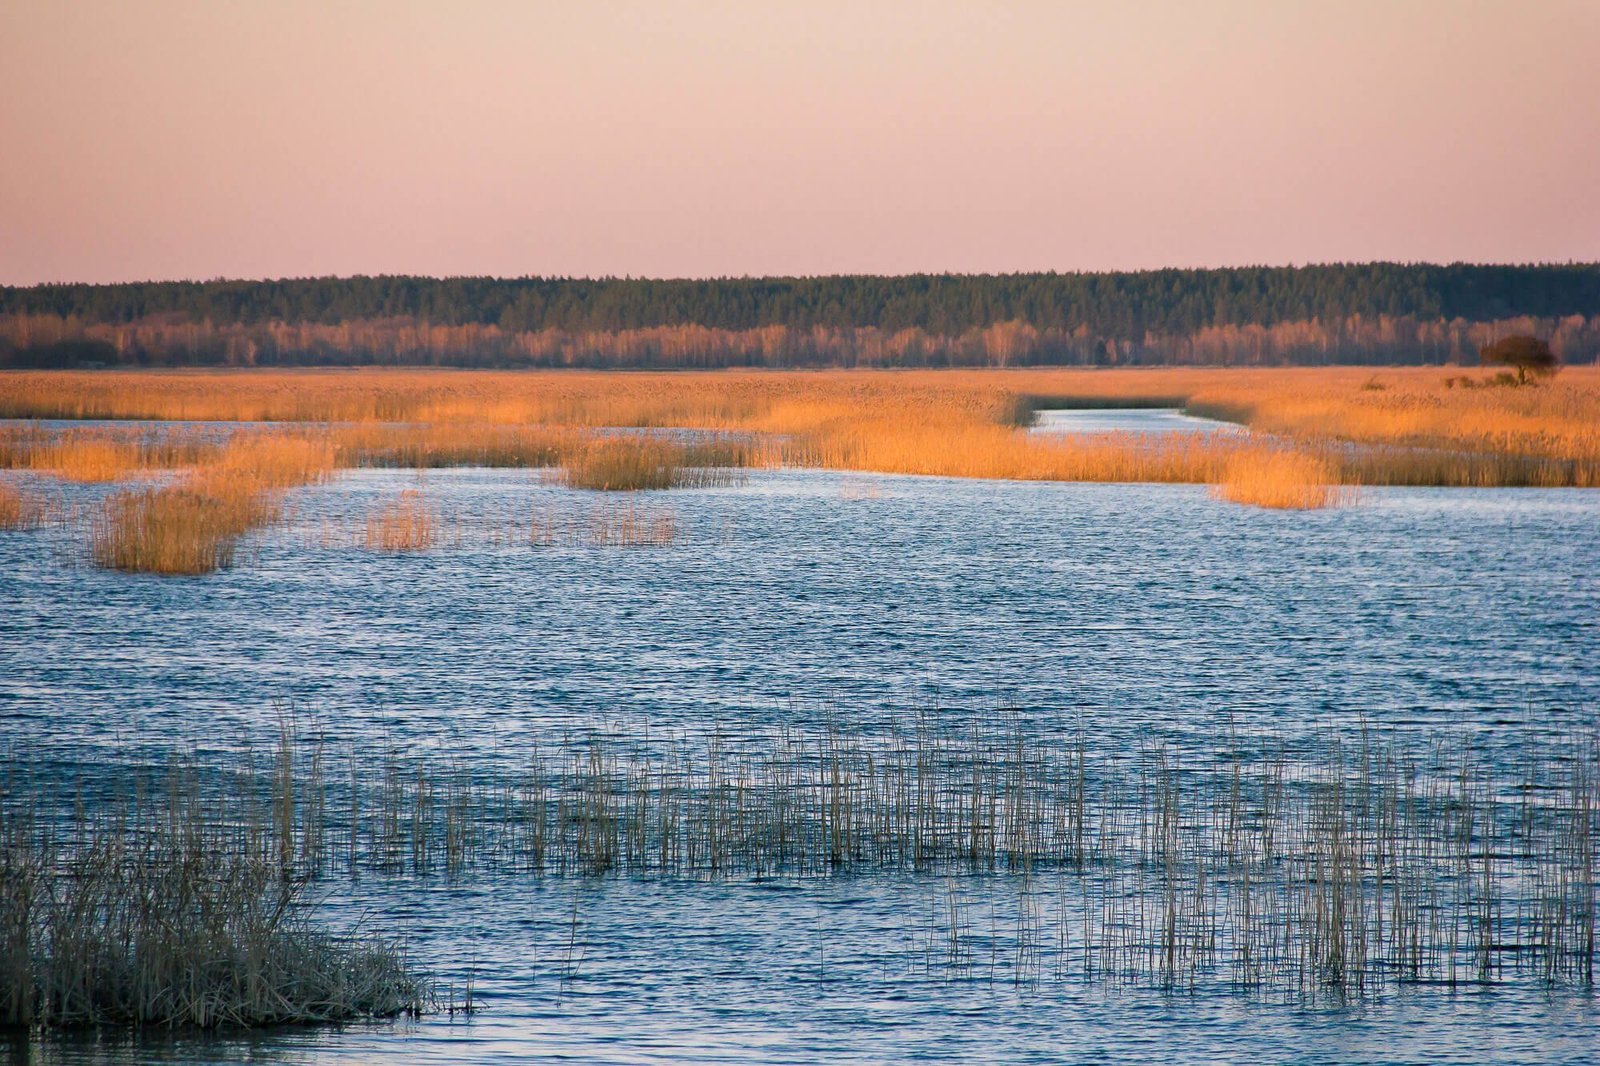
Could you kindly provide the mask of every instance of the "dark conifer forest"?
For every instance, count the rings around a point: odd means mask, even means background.
[[[86,285],[60,284],[0,288],[0,366],[189,365],[438,365],[498,367],[957,366],[1068,365],[1295,365],[1475,362],[1479,348],[1513,332],[1540,336],[1565,363],[1592,362],[1600,352],[1600,264],[1502,265],[1372,263],[1110,273],[722,278],[709,280],[368,277]]]

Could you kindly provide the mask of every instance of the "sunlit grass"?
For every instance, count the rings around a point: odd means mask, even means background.
[[[0,480],[0,530],[18,531],[35,529],[42,523],[45,512],[44,504],[40,500],[16,487]]]
[[[1265,448],[1250,448],[1241,450],[1227,459],[1219,482],[1211,487],[1216,498],[1269,509],[1308,510],[1335,506],[1348,500],[1348,490],[1339,485],[1338,471],[1325,459],[1283,449]]]
[[[91,555],[97,564],[108,569],[174,575],[200,575],[231,566],[239,541],[248,532],[276,521],[280,517],[279,489],[326,480],[333,468],[335,451],[330,441],[313,436],[250,432],[236,436],[172,484],[157,488],[123,490],[107,498],[91,530]]]
[[[151,433],[125,428],[103,428],[51,431],[34,425],[0,427],[0,466],[34,471],[77,483],[111,483],[138,474],[196,464],[214,457],[217,447],[193,432]]]
[[[365,544],[369,549],[393,553],[425,551],[433,547],[439,538],[440,528],[439,516],[420,491],[407,489],[397,498],[384,505],[367,518]]]
[[[594,441],[567,460],[563,470],[563,481],[568,487],[606,491],[627,491],[671,488],[675,484],[681,458],[681,449],[665,442],[644,438],[614,438]]]
[[[128,442],[69,436],[36,453],[31,461],[34,468],[71,481],[89,483],[116,481],[141,468],[141,455],[138,445]]]
[[[727,469],[757,462],[757,450],[734,442],[720,441],[686,443],[643,435],[593,437],[574,449],[563,459],[561,482],[571,488],[604,491],[662,490],[678,487],[714,487],[734,483],[739,479]]]
[[[174,575],[203,575],[232,565],[239,540],[247,531],[272,521],[279,514],[275,501],[239,482],[199,480],[166,487],[118,492],[107,500],[90,533],[94,562],[107,569]]]
[[[607,492],[712,487],[738,481],[737,468],[771,465],[970,478],[1209,484],[1220,498],[1275,507],[1325,506],[1348,499],[1354,485],[1600,486],[1600,369],[1575,367],[1537,388],[1466,388],[1460,369],[1175,369],[1106,371],[1072,370],[650,374],[370,371],[139,374],[26,373],[7,375],[7,410],[37,415],[304,420],[300,431],[236,432],[224,445],[183,429],[144,433],[12,427],[0,434],[0,463],[80,480],[124,479],[145,471],[176,470],[176,487],[115,497],[95,538],[95,558],[121,568],[193,573],[229,563],[239,524],[272,520],[254,495],[323,480],[338,467],[471,465],[547,468],[569,487]],[[1035,405],[1170,404],[1245,424],[1253,433],[1042,435],[1025,430]],[[421,515],[375,516],[368,539],[374,546],[433,543]],[[669,426],[707,431],[689,436],[663,434]]]

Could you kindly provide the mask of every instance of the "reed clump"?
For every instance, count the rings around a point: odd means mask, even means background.
[[[280,489],[325,480],[332,470],[335,453],[330,443],[317,437],[268,433],[238,434],[203,463],[172,484],[160,488],[125,490],[108,497],[91,530],[91,554],[96,564],[109,569],[170,575],[201,575],[232,566],[239,541],[252,530],[274,523],[281,516]]]
[[[562,483],[571,488],[605,491],[661,490],[678,487],[705,488],[737,483],[738,477],[727,469],[748,461],[747,451],[738,446],[720,442],[686,444],[649,435],[596,437],[565,458],[561,473]]]
[[[682,451],[666,442],[647,438],[632,437],[596,440],[565,461],[561,478],[568,487],[605,491],[628,491],[672,488],[676,483]]]
[[[134,443],[93,437],[68,436],[35,453],[32,464],[35,469],[53,474],[66,480],[88,483],[116,481],[142,468],[140,449]]]
[[[44,522],[45,506],[42,501],[10,484],[0,480],[0,531],[22,531],[36,529]]]
[[[239,539],[250,530],[274,520],[279,512],[275,501],[235,484],[195,481],[159,489],[129,490],[112,495],[105,503],[91,530],[91,550],[94,561],[105,569],[171,575],[201,575],[232,566]]]
[[[0,1029],[62,1029],[102,1026],[222,1028],[333,1022],[421,1013],[432,1006],[432,994],[392,944],[371,935],[335,936],[314,925],[303,898],[304,882],[284,877],[277,867],[245,848],[249,826],[225,827],[205,816],[192,787],[179,796],[85,814],[67,833],[12,805],[0,812]]]
[[[1347,501],[1350,493],[1339,484],[1339,475],[1332,463],[1321,457],[1283,448],[1249,448],[1232,455],[1225,463],[1220,482],[1212,486],[1211,491],[1216,498],[1268,509],[1309,510],[1336,506]]]
[[[124,479],[135,474],[190,465],[208,459],[217,449],[210,441],[193,434],[151,431],[134,428],[101,428],[54,431],[35,426],[19,426],[0,429],[0,466],[33,470],[66,480],[83,483],[105,483]]]
[[[278,432],[236,434],[212,461],[203,467],[203,475],[210,480],[229,479],[252,487],[257,490],[286,488],[322,483],[330,477],[337,464],[338,451],[335,443],[323,435]]]
[[[439,517],[420,491],[407,489],[397,498],[385,504],[367,519],[365,543],[369,549],[393,553],[426,551],[434,546],[438,538],[440,529]]]

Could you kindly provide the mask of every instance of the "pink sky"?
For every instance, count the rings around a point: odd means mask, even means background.
[[[1600,259],[1600,3],[1595,0],[1239,2],[729,2],[298,0],[6,0],[0,7],[0,283],[376,273],[702,276],[855,272],[1079,270],[1379,259],[1504,261]]]

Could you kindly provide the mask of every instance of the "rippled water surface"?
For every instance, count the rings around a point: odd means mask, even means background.
[[[513,742],[605,721],[618,728],[761,724],[819,717],[866,725],[909,707],[939,706],[961,713],[1002,704],[1041,723],[1079,721],[1102,743],[1130,744],[1155,732],[1181,743],[1242,721],[1312,729],[1364,720],[1419,732],[1490,734],[1514,721],[1559,735],[1593,725],[1600,689],[1600,492],[1368,489],[1350,509],[1271,513],[1218,503],[1198,487],[980,482],[787,471],[755,472],[743,486],[643,495],[635,506],[674,514],[671,546],[629,549],[527,543],[529,515],[585,515],[620,502],[557,488],[535,471],[471,470],[355,471],[292,495],[289,525],[257,536],[235,570],[196,580],[106,574],[81,562],[81,528],[0,536],[0,746],[57,766],[65,781],[177,749],[208,752],[270,742],[284,704],[332,736],[490,760]],[[1600,1017],[1589,993],[1520,987],[1479,990],[1407,989],[1358,1004],[1304,1003],[1210,988],[1176,992],[1020,977],[1006,960],[1018,886],[999,874],[961,881],[985,949],[954,973],[907,931],[951,886],[895,875],[722,883],[505,877],[364,882],[326,887],[325,912],[341,923],[363,914],[406,938],[417,962],[451,982],[474,978],[484,1011],[473,1018],[256,1035],[248,1040],[54,1041],[18,1052],[39,1062],[202,1060],[636,1060],[997,1059],[1592,1061],[1600,1052]],[[406,489],[420,489],[445,519],[445,544],[418,555],[378,555],[359,543],[366,513]],[[103,489],[61,488],[69,503],[90,503]]]

